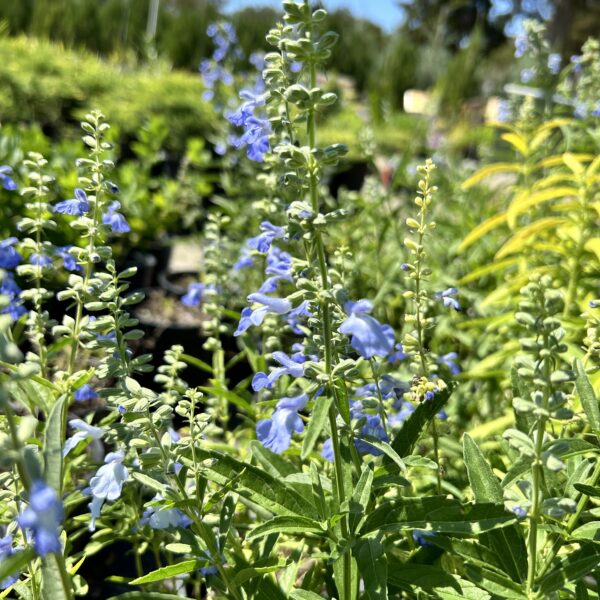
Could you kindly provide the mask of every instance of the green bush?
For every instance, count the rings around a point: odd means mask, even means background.
[[[0,122],[38,123],[55,138],[67,135],[86,112],[99,105],[111,118],[124,138],[132,138],[149,118],[156,115],[164,115],[169,131],[165,144],[167,149],[181,153],[188,137],[204,137],[209,134],[214,117],[212,108],[201,99],[202,84],[198,76],[169,70],[160,63],[144,68],[134,68],[102,61],[88,53],[76,53],[49,43],[24,37],[0,39],[0,86],[4,92],[0,96]]]

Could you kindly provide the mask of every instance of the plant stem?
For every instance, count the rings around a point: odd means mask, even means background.
[[[536,433],[534,461],[532,467],[531,513],[529,519],[530,524],[527,543],[528,553],[528,568],[526,588],[528,597],[532,597],[534,584],[536,580],[538,527],[541,515],[541,486],[543,474],[542,455],[544,435],[547,418],[542,415],[539,419]],[[543,410],[547,413],[550,387],[550,359],[545,356],[543,365],[544,379]],[[548,336],[544,333],[544,348],[548,349],[549,343]]]
[[[318,259],[321,283],[324,294],[321,306],[325,361],[325,367],[328,378],[330,391],[337,400],[333,378],[333,350],[331,320],[331,308],[329,294],[329,280],[324,246],[321,233],[318,229],[314,234],[314,245]],[[339,407],[332,402],[328,414],[334,458],[335,479],[338,504],[343,505],[346,499],[346,494],[344,482],[344,461],[337,429],[337,414]],[[349,600],[352,596],[352,558],[351,553],[348,549],[344,554],[343,561],[343,585],[337,585],[341,600]],[[317,164],[310,164],[309,186],[312,211],[316,214],[319,213],[318,185],[317,176]],[[307,123],[310,151],[316,149],[316,120],[315,109],[311,106]],[[347,513],[341,520],[342,535],[347,541],[350,534],[349,519]],[[310,88],[315,89],[317,81],[316,65],[313,59],[310,63]],[[311,40],[315,34],[311,31]]]

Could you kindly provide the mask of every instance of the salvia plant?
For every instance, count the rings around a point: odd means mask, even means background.
[[[0,167],[2,192],[22,197],[14,234],[0,243],[0,596],[35,600],[68,600],[93,594],[93,569],[111,548],[133,562],[133,574],[121,575],[117,565],[105,598],[161,600],[180,598],[381,600],[388,598],[497,600],[585,599],[599,595],[600,410],[597,395],[600,324],[597,284],[598,159],[591,122],[552,112],[552,96],[520,103],[513,122],[499,124],[509,151],[462,182],[463,193],[501,176],[489,217],[468,233],[456,251],[459,257],[478,246],[482,264],[458,273],[439,247],[440,219],[454,190],[443,182],[443,167],[428,159],[414,169],[415,188],[399,202],[389,176],[379,183],[370,178],[362,192],[331,198],[324,183],[348,148],[320,143],[321,116],[338,98],[323,88],[323,74],[338,36],[325,30],[326,12],[305,2],[283,1],[284,17],[266,36],[271,49],[260,61],[262,74],[254,88],[241,90],[241,106],[229,106],[226,88],[234,84],[227,63],[237,59],[235,31],[226,23],[209,26],[216,52],[201,68],[208,98],[225,102],[217,107],[232,128],[217,153],[232,152],[230,177],[239,161],[253,181],[244,207],[218,199],[202,226],[203,259],[196,279],[176,302],[202,319],[195,354],[177,344],[166,350],[154,373],[135,311],[145,295],[131,284],[137,268],[120,268],[112,249],[132,232],[122,205],[107,122],[99,110],[86,115],[82,125],[86,156],[77,160],[78,185],[66,195],[58,186],[45,158],[33,152],[20,165]],[[572,64],[565,72],[538,29],[529,27],[530,37],[517,40],[517,53],[546,66],[553,85],[572,76]],[[486,365],[460,365],[469,347],[493,337]],[[492,388],[490,422],[469,422],[465,414]],[[77,232],[74,246],[55,245],[65,229]],[[589,43],[578,66],[592,69],[594,45]],[[360,264],[386,251],[385,269]],[[578,95],[589,94],[592,84],[579,72]],[[497,379],[496,387],[484,387],[481,378]]]

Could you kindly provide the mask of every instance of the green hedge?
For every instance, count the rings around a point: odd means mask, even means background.
[[[206,136],[211,131],[215,116],[211,106],[201,100],[202,84],[199,77],[193,74],[168,70],[161,62],[142,68],[103,61],[88,53],[76,53],[50,43],[24,37],[0,39],[0,123],[13,122],[38,123],[55,137],[64,137],[90,108],[100,108],[124,137],[133,137],[148,118],[154,115],[161,115],[166,119],[169,130],[167,149],[182,151],[187,138],[194,136]]]

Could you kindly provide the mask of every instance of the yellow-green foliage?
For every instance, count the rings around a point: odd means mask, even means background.
[[[555,152],[556,139],[576,124],[567,119],[554,119],[529,132],[523,127],[499,124],[505,131],[500,137],[514,150],[514,161],[486,165],[464,182],[463,187],[467,189],[500,174],[508,180],[506,199],[500,211],[481,223],[463,239],[459,250],[464,251],[489,234],[501,233],[494,263],[480,267],[478,275],[485,275],[517,266],[517,272],[513,279],[513,286],[525,282],[533,270],[550,271],[555,279],[566,287],[567,295],[565,315],[580,313],[574,303],[584,298],[576,296],[576,282],[579,277],[598,269],[600,257],[600,239],[595,234],[592,226],[599,209],[600,157],[585,153]],[[503,300],[507,297],[506,288],[492,292],[485,302]],[[475,280],[477,273],[466,274],[463,282]],[[579,286],[581,293],[585,294],[585,288]]]
[[[145,68],[135,68],[103,61],[88,53],[72,52],[50,43],[23,37],[0,39],[0,122],[37,122],[59,133],[67,126],[75,124],[93,107],[101,107],[124,135],[134,135],[151,115],[161,115],[166,119],[169,130],[168,146],[180,149],[185,138],[208,134],[214,121],[213,110],[201,99],[202,85],[198,76],[192,73],[170,71],[162,63]]]

